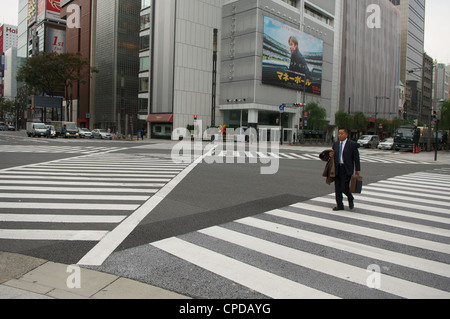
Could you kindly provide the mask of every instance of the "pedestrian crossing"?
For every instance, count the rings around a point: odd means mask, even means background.
[[[123,150],[125,148],[117,147],[107,147],[87,146],[83,146],[47,145],[32,145],[34,146],[26,145],[0,145],[0,153],[29,153],[52,154],[82,154],[86,155],[91,154],[109,152],[115,152]]]
[[[88,155],[42,163],[0,170],[0,240],[92,241],[96,242],[101,240],[166,185],[187,166],[182,164],[175,164],[166,159],[153,158],[143,154],[115,154],[103,153]]]
[[[437,169],[396,177],[365,186],[362,194],[356,196],[356,208],[350,211],[333,212],[331,208],[335,206],[333,194],[267,212],[263,214],[155,242],[150,245],[180,261],[205,270],[270,298],[281,299],[389,298],[426,299],[450,299],[450,169]],[[207,297],[210,291],[199,297]]]
[[[264,159],[268,160],[272,159],[285,160],[295,160],[318,161],[322,161],[319,157],[320,153],[304,153],[300,154],[291,152],[266,152],[244,151],[230,151],[219,150],[212,152],[211,156],[206,157],[206,161],[210,162],[212,157],[216,159],[216,162],[230,162],[230,158],[239,162],[238,159],[250,160],[251,159]],[[396,158],[392,158],[384,155],[380,155],[360,154],[361,163],[407,164],[431,164],[428,162],[411,160]]]

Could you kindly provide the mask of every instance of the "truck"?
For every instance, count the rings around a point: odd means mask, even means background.
[[[429,140],[430,132],[429,128],[425,127],[405,126],[401,126],[395,131],[394,138],[394,149],[397,151],[403,150],[410,151],[414,151],[414,146],[418,144],[419,150],[425,150]],[[431,134],[431,142],[434,143],[433,136]]]
[[[48,133],[47,127],[42,123],[27,122],[27,133],[28,137],[46,137]]]
[[[62,121],[64,122],[52,122],[51,125],[55,127],[56,135],[59,137],[70,138],[70,137],[74,138],[78,138],[79,136],[79,132],[77,123],[73,122],[66,122]]]

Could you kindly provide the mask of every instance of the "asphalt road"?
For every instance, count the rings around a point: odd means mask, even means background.
[[[0,214],[28,215],[50,213],[56,215],[80,215],[76,205],[98,205],[98,211],[87,207],[81,212],[85,215],[123,218],[120,223],[110,222],[58,224],[32,221],[0,221],[0,230],[35,229],[37,224],[44,231],[87,231],[91,234],[112,234],[113,249],[101,258],[94,253],[103,239],[93,240],[0,239],[0,251],[14,252],[68,264],[75,264],[83,260],[91,253],[99,263],[85,266],[146,282],[198,298],[267,298],[271,293],[251,288],[250,284],[241,283],[207,267],[185,259],[171,251],[165,240],[180,240],[214,251],[222,251],[217,260],[224,255],[235,258],[258,269],[269,267],[280,268],[278,276],[292,280],[297,276],[295,267],[275,260],[262,258],[261,254],[250,254],[243,248],[224,246],[223,242],[211,239],[203,230],[223,225],[226,229],[263,237],[263,231],[235,222],[249,218],[274,219],[267,212],[284,209],[303,203],[307,205],[316,199],[328,200],[335,189],[326,184],[322,174],[324,163],[312,157],[318,153],[313,148],[283,149],[278,172],[272,175],[262,175],[260,163],[229,164],[207,164],[204,160],[183,175],[189,165],[181,166],[171,175],[161,169],[172,170],[177,167],[161,168],[165,165],[171,165],[170,153],[173,146],[170,142],[147,141],[53,140],[27,138],[23,132],[0,132],[0,170],[4,191],[9,194],[7,187],[18,186],[13,194],[29,193],[46,194],[46,191],[20,191],[21,186],[34,182],[26,179],[25,184],[5,177],[9,174],[26,176],[31,170],[37,176],[47,171],[53,179],[45,181],[46,186],[66,184],[65,188],[75,187],[77,194],[89,194],[90,199],[4,199]],[[397,160],[386,152],[364,150],[362,169],[365,185],[376,184],[396,177],[441,169],[447,166]],[[97,189],[93,194],[80,189],[88,187],[103,187],[95,184],[101,173],[102,182],[109,183],[108,176],[116,173],[123,179],[126,173],[130,191],[123,194],[120,202],[107,196],[117,194]],[[350,298],[355,295],[343,291],[354,287],[331,278],[327,275],[321,275],[322,283],[317,285],[308,280],[305,284],[334,295]],[[165,181],[149,186],[149,178],[138,176],[155,167],[159,169]],[[146,210],[128,232],[116,231],[140,210]],[[395,297],[395,294],[368,291],[358,287],[357,292],[369,297]],[[22,206],[26,202],[45,205],[50,203],[58,205],[50,210]],[[321,255],[320,247],[307,245],[301,249]],[[89,173],[69,171],[71,167],[90,169]],[[290,240],[276,238],[283,245],[298,245]],[[341,259],[339,250],[327,253],[334,259]],[[127,206],[122,210],[114,211],[109,204]],[[119,193],[123,185],[119,183],[109,189]],[[110,171],[101,171],[98,163],[109,165]],[[302,272],[302,277],[315,276],[309,269]],[[430,280],[439,288],[439,278],[434,277]],[[54,192],[59,195],[71,194],[61,189]],[[161,199],[156,204],[147,206],[152,199]],[[447,261],[447,255],[431,257]],[[322,204],[331,211],[333,202]],[[353,263],[365,263],[352,256]],[[139,200],[130,198],[136,195],[144,195]],[[140,194],[132,193],[139,188]],[[331,279],[333,288],[328,288]],[[387,205],[386,212],[393,207]],[[92,175],[92,179],[82,179]],[[67,206],[71,202],[75,207]]]

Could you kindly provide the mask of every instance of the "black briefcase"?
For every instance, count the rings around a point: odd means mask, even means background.
[[[361,194],[362,192],[363,183],[363,179],[361,176],[357,175],[353,175],[351,181],[350,189],[351,193],[356,194]]]

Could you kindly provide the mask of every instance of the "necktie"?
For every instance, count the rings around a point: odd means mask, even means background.
[[[340,143],[339,154],[339,163],[342,164],[343,164],[343,160],[342,156],[343,152],[343,142]]]

